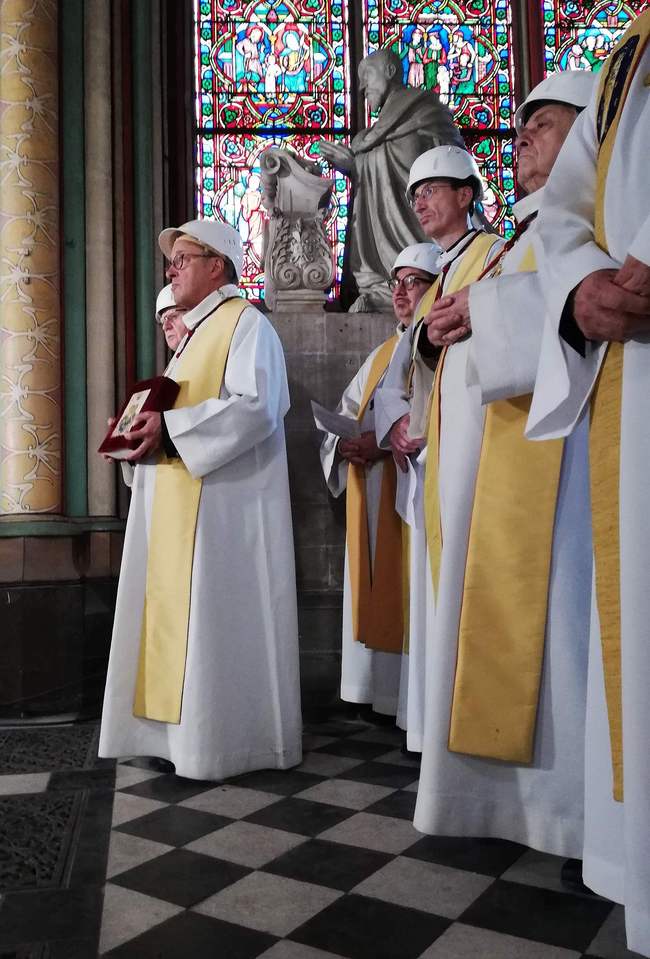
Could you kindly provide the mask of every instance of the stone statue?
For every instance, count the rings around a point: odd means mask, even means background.
[[[388,49],[373,53],[362,60],[358,71],[359,87],[373,112],[380,111],[376,122],[355,136],[350,147],[323,140],[319,142],[321,155],[333,166],[351,177],[353,188],[353,209],[351,222],[348,227],[349,264],[358,289],[358,297],[351,307],[351,311],[391,310],[391,302],[387,283],[395,258],[407,245],[426,240],[406,200],[405,192],[410,166],[420,153],[435,146],[446,144],[465,145],[449,110],[434,93],[404,86],[401,60],[394,51]]]
[[[330,287],[334,279],[334,266],[333,253],[325,231],[324,221],[330,202],[334,181],[323,176],[319,165],[302,159],[287,148],[269,147],[260,157],[261,170],[262,202],[270,215],[265,234],[265,301],[271,310],[283,306],[293,309],[322,309],[325,299],[325,290]]]

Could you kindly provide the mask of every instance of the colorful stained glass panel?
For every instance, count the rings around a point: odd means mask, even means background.
[[[316,146],[319,136],[347,141],[350,126],[348,0],[195,0],[195,39],[197,156],[196,189],[198,216],[211,218],[218,212],[242,233],[246,252],[242,286],[253,299],[263,297],[263,240],[266,215],[261,202],[259,156],[270,145],[287,145],[305,159],[320,160]],[[324,174],[335,176],[335,188],[327,225],[336,260],[336,294],[341,280],[349,190],[348,180],[322,164]]]
[[[413,87],[433,90],[448,104],[460,128],[505,129],[512,127],[514,76],[512,44],[511,3],[507,0],[466,0],[462,2],[443,0],[412,2],[405,0],[365,0],[365,48],[367,53],[391,47],[402,59],[404,83]]]
[[[545,75],[557,70],[574,69],[599,70],[610,51],[631,21],[648,6],[647,0],[608,0],[597,2],[590,0],[542,0],[544,27],[544,53]]]
[[[341,280],[349,190],[346,178],[335,171],[329,171],[318,152],[318,136],[306,134],[248,133],[215,133],[206,131],[199,137],[197,145],[197,187],[198,213],[200,217],[210,218],[218,214],[240,232],[245,245],[245,260],[241,286],[248,296],[254,299],[263,299],[264,274],[263,260],[264,226],[268,216],[262,205],[260,170],[260,154],[271,145],[289,147],[302,157],[321,163],[325,175],[334,177],[335,183],[331,207],[326,222],[327,232],[335,252],[337,284]]]
[[[513,136],[487,133],[466,137],[466,145],[475,157],[485,182],[484,210],[488,219],[496,229],[506,237],[512,236],[515,226],[512,207],[516,200],[515,189],[516,172],[515,168],[514,141]]]
[[[201,0],[196,5],[197,81],[199,93],[197,121],[200,127],[240,130],[260,125],[269,128],[327,128],[343,130],[349,128],[349,110],[346,92],[349,87],[347,4],[330,0]]]

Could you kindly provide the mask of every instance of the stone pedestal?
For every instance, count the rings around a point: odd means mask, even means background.
[[[291,398],[291,408],[285,422],[289,465],[296,559],[300,636],[300,658],[304,703],[308,706],[326,705],[337,698],[340,678],[341,624],[345,531],[345,497],[335,501],[327,491],[319,460],[319,447],[323,436],[314,426],[310,403],[312,398],[331,409],[335,409],[343,390],[372,349],[394,332],[395,319],[387,314],[359,314],[303,311],[276,311],[269,316],[282,341],[285,352]]]

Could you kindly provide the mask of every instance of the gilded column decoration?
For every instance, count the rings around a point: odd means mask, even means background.
[[[0,7],[0,514],[60,512],[62,507],[61,458],[60,280],[59,257],[59,170],[57,36],[57,0],[2,0]]]

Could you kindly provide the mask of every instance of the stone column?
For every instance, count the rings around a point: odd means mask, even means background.
[[[115,508],[115,472],[96,452],[106,432],[107,419],[115,413],[115,355],[113,260],[113,226],[111,60],[111,7],[103,0],[85,0],[84,53],[85,172],[86,266],[87,420],[88,452],[88,515],[112,515]]]
[[[0,514],[57,513],[62,509],[61,445],[61,411],[59,220],[58,54],[58,3],[54,0],[2,0],[0,14]]]

